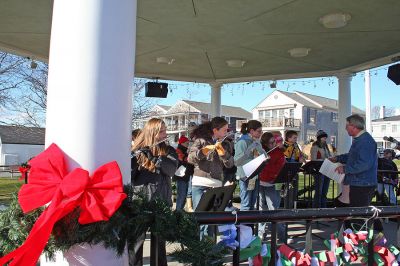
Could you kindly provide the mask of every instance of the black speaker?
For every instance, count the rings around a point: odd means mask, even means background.
[[[147,82],[145,85],[145,96],[147,97],[151,97],[166,98],[168,93],[168,84],[166,83],[151,82]]]
[[[400,85],[400,64],[397,64],[390,66],[388,69],[387,77],[391,80],[397,85]]]

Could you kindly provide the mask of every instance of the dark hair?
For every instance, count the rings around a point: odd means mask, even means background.
[[[311,144],[313,145],[311,146],[318,146],[320,148],[327,148],[329,151],[328,147],[327,142],[324,142],[324,144],[321,140],[321,138],[317,138],[317,140]]]
[[[268,145],[271,139],[275,137],[274,136],[271,132],[265,132],[261,137],[261,143],[264,150],[267,151],[269,150]]]
[[[285,141],[286,141],[290,138],[295,135],[297,136],[298,134],[296,131],[292,130],[288,130],[285,135]]]
[[[213,129],[220,129],[229,123],[224,118],[220,117],[214,117],[211,121],[201,124],[196,128],[195,128],[192,133],[194,139],[199,138],[211,139],[213,135]]]
[[[247,134],[249,133],[251,129],[255,130],[262,127],[262,123],[257,120],[249,120],[247,123],[243,123],[241,126],[241,128],[240,132],[243,134]]]
[[[390,153],[392,158],[395,158],[396,154],[394,150],[392,149],[385,149],[383,153],[386,154]]]

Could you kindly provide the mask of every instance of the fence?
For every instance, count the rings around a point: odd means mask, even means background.
[[[2,177],[4,172],[5,173],[11,174],[10,178],[14,178],[14,174],[15,175],[19,176],[20,174],[19,169],[20,165],[0,165],[0,177]]]

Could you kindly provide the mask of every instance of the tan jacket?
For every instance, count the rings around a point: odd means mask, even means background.
[[[215,150],[210,152],[207,156],[202,153],[201,149],[208,145],[214,145],[214,142],[212,140],[208,140],[201,138],[197,138],[192,145],[189,150],[188,162],[194,165],[194,176],[208,177],[223,181],[223,169],[224,165],[227,168],[233,167],[234,161],[229,149],[228,143],[223,142],[223,146],[225,150],[225,154],[223,156],[219,156]]]

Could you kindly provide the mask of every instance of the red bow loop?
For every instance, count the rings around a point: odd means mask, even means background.
[[[80,212],[79,223],[85,224],[103,220],[107,221],[119,207],[127,196],[123,192],[123,187],[120,169],[117,162],[113,161],[98,168],[94,173],[91,179],[86,192],[83,197],[80,207],[81,211]]]
[[[19,193],[18,197],[21,208],[26,213],[42,206],[50,202],[63,178],[67,175],[67,169],[63,153],[56,144],[51,144],[45,151],[33,158],[30,162],[31,169],[30,170],[29,183],[23,185]]]

